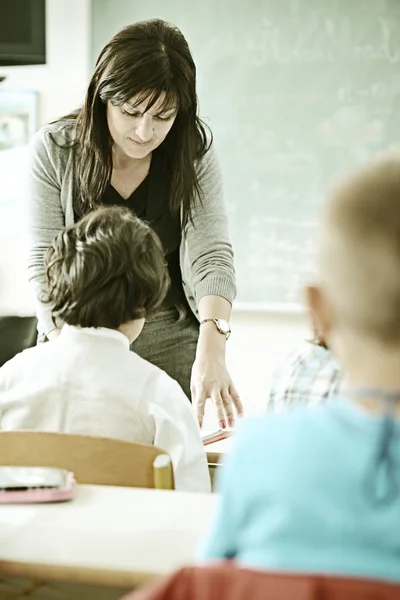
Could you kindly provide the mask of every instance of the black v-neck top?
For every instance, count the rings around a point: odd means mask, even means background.
[[[158,148],[153,152],[149,174],[127,200],[122,197],[109,182],[101,201],[105,205],[119,205],[128,207],[138,217],[148,222],[158,235],[165,250],[169,273],[171,280],[171,285],[164,303],[163,308],[169,308],[186,303],[182,282],[179,253],[181,240],[181,228],[179,219],[172,215],[169,206],[171,178],[171,173],[168,167],[167,159],[162,149]]]
[[[109,183],[103,196],[103,205],[121,205],[130,209],[137,216],[142,219],[145,219],[146,211],[149,182],[149,174],[143,181],[128,199],[124,199],[116,190],[113,186]]]

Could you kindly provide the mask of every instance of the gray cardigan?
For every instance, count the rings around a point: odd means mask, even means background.
[[[44,265],[44,256],[55,235],[66,226],[74,224],[73,196],[74,182],[73,149],[60,147],[69,142],[74,137],[74,126],[72,121],[45,125],[34,137],[32,143],[32,162],[30,208],[30,230],[31,234],[28,270],[30,282],[34,287],[37,304],[38,328],[40,333],[48,334],[55,326],[50,308],[40,302],[41,293],[45,288]],[[231,304],[236,293],[232,246],[229,239],[227,217],[223,197],[221,171],[213,148],[197,163],[197,173],[203,196],[201,201],[197,198],[193,210],[193,224],[189,222],[182,233],[182,239],[180,249],[180,261],[184,291],[190,307],[194,314],[198,316],[197,306],[201,298],[207,295],[217,295],[226,298]]]

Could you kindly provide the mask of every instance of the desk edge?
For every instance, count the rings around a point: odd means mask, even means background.
[[[29,563],[0,560],[0,575],[5,576],[14,576],[25,577],[30,579],[48,581],[60,581],[68,583],[79,583],[113,587],[126,589],[152,582],[168,574],[152,572],[108,570],[103,568],[89,568],[77,566],[72,566],[54,565],[38,563]]]

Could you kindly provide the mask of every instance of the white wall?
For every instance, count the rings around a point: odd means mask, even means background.
[[[8,67],[0,67],[0,76],[5,76],[6,80],[1,86],[36,90],[39,94],[38,121],[40,125],[74,109],[82,102],[88,78],[90,53],[91,7],[91,0],[46,0],[46,36],[47,64],[34,66]]]
[[[6,80],[0,86],[6,88],[35,90],[38,94],[38,127],[43,124],[71,111],[82,103],[87,85],[89,70],[91,30],[91,0],[46,0],[46,45],[47,61],[45,65],[10,67],[0,67],[0,76],[5,76]],[[26,273],[27,236],[22,220],[18,217],[18,227],[13,231],[11,222],[7,234],[0,234],[0,315],[14,314],[22,316],[34,314],[34,307]],[[0,178],[3,185],[26,186],[29,162],[27,152],[22,147],[16,154],[15,171],[10,172],[5,155],[0,165]],[[26,206],[17,206],[13,214],[26,211]]]

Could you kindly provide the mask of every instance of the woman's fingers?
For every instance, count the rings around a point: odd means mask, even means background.
[[[221,391],[221,396],[222,400],[225,414],[226,415],[227,423],[229,427],[234,427],[235,423],[234,413],[233,406],[233,401],[230,392],[231,391],[227,388]]]
[[[191,391],[192,395],[192,401],[195,406],[196,410],[197,418],[200,428],[201,428],[203,424],[205,408],[207,397],[205,391],[201,387],[198,391],[197,387],[193,387]]]
[[[214,404],[220,428],[226,428],[227,421],[224,410],[224,403],[220,392],[217,387],[214,387],[208,392],[203,388],[193,390],[192,395],[193,403],[195,404],[197,417],[200,427],[202,427],[204,418],[205,407],[207,399],[210,398]]]
[[[210,398],[213,402],[220,427],[224,429],[228,426],[235,427],[235,409],[239,417],[243,417],[243,406],[238,393],[232,381],[228,387],[224,387],[222,390],[216,385],[211,386],[211,389],[201,386],[192,386],[192,401],[196,408],[197,418],[201,428],[203,424],[206,402]]]
[[[239,417],[242,417],[244,413],[243,405],[240,398],[239,394],[236,389],[233,383],[231,382],[229,389],[229,393],[236,410]]]
[[[226,428],[226,422],[224,410],[224,404],[222,399],[221,394],[218,388],[214,387],[210,395],[214,405],[216,412],[220,428]]]

